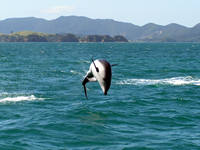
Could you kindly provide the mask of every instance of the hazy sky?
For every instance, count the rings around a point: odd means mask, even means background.
[[[95,19],[99,18],[102,19],[113,19],[119,21],[129,22],[138,25],[143,25],[147,23],[151,22],[162,25],[166,25],[170,23],[176,23],[191,27],[195,25],[200,22],[200,0],[0,0],[0,21],[6,18],[21,17],[36,17],[48,19],[54,19],[60,16],[66,16],[71,15],[84,16],[89,17]]]

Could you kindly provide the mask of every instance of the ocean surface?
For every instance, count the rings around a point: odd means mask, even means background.
[[[0,43],[0,150],[69,150],[73,149],[78,150],[170,150],[200,150],[200,43],[87,43]],[[85,97],[83,88],[81,82],[89,68],[92,59],[105,59],[112,64],[119,64],[112,68],[112,84],[107,96],[104,96],[97,82],[87,83],[88,97],[88,101]]]

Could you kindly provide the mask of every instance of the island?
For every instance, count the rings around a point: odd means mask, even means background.
[[[21,31],[23,32],[18,32],[7,34],[0,34],[0,42],[128,42],[128,41],[124,36],[120,35],[113,36],[113,37],[109,35],[90,35],[80,36],[69,33],[51,34],[43,33],[39,32],[25,31]]]

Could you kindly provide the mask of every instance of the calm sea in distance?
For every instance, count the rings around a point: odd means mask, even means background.
[[[7,150],[77,150],[164,150],[200,150],[200,43],[0,43],[0,150]],[[98,83],[87,83],[88,101],[85,97],[83,88],[81,82],[89,68],[92,59],[105,59],[112,64],[119,64],[112,67],[112,84],[107,96],[104,96]]]

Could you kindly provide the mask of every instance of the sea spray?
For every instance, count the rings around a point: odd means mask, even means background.
[[[117,84],[124,85],[169,85],[176,86],[189,85],[193,85],[200,86],[200,79],[198,78],[194,78],[190,76],[185,76],[187,77],[175,77],[163,79],[138,79],[132,78],[134,79],[128,79],[122,80],[118,82],[117,83]]]
[[[23,96],[9,97],[4,98],[0,99],[0,103],[10,102],[14,102],[27,101],[42,100],[44,100],[44,98],[38,98],[33,95],[29,95],[31,96]]]

